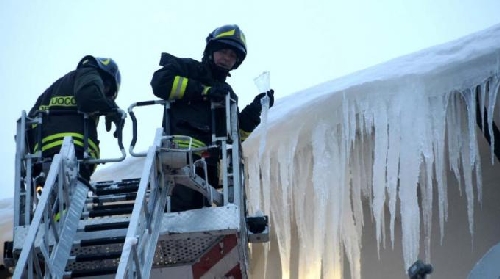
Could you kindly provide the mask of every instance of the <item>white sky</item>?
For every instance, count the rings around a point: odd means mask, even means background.
[[[271,71],[271,84],[277,99],[300,90],[420,49],[446,42],[499,23],[500,2],[496,0],[438,0],[402,1],[398,0],[362,1],[277,1],[263,0],[241,1],[200,0],[166,1],[50,1],[1,0],[0,5],[0,96],[2,126],[0,156],[4,159],[0,172],[2,178],[0,198],[13,196],[15,122],[22,110],[29,110],[38,96],[55,80],[76,67],[79,60],[86,54],[114,58],[119,65],[122,75],[122,86],[117,103],[124,109],[134,102],[154,99],[149,84],[152,74],[157,68],[161,52],[166,51],[177,56],[201,59],[206,36],[217,26],[228,23],[238,23],[246,35],[249,53],[246,60],[228,81],[240,97],[240,108],[251,101],[257,90],[252,79],[265,70]],[[138,114],[141,137],[137,148],[144,148],[152,141],[155,127],[161,126],[161,114],[159,108],[155,110],[143,110]],[[115,157],[119,155],[111,134],[101,133],[102,157]],[[131,130],[128,124],[125,133],[125,147],[129,146]]]

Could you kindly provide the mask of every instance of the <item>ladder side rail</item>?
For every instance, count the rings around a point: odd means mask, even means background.
[[[40,232],[44,232],[40,245],[40,250],[45,258],[45,272],[58,278],[62,277],[67,259],[69,255],[80,217],[88,191],[88,186],[82,183],[75,185],[78,169],[78,162],[75,155],[74,145],[71,137],[67,135],[64,139],[60,152],[54,156],[41,197],[32,220],[13,277],[22,276],[27,263],[29,276],[33,275],[33,264],[38,262],[37,253],[35,247],[35,243]],[[63,216],[61,222],[56,225],[53,219],[53,207],[58,201],[60,206],[57,213]],[[49,242],[55,238],[55,243],[49,256]],[[64,214],[64,210],[63,205],[68,205],[69,214]],[[72,194],[62,193],[62,191],[70,191],[75,188]],[[34,265],[38,272],[39,266]]]
[[[227,145],[226,141],[222,141],[221,143],[222,163],[222,169],[223,195],[223,201],[224,199],[223,205],[225,206],[229,204],[229,189],[228,168],[228,162]]]
[[[26,152],[25,139],[26,116],[26,112],[23,110],[21,118],[17,120],[17,131],[15,139],[16,139],[15,169],[15,173],[14,198],[14,218],[13,227],[24,225],[20,215],[21,213],[21,190],[23,182],[22,175],[24,156]],[[26,192],[23,194],[26,195]]]
[[[231,121],[230,113],[231,105],[233,102],[229,93],[225,97],[224,102],[225,128],[224,137],[216,137],[215,132],[215,125],[212,138],[214,142],[218,140],[220,143],[222,159],[222,182],[223,186],[222,190],[223,194],[223,204],[224,206],[229,204],[229,175],[228,170],[229,168],[228,148],[228,140],[231,135],[230,130],[233,121]],[[215,105],[212,101],[212,118],[214,119],[215,114],[214,111]]]
[[[248,239],[246,220],[247,219],[246,206],[244,183],[244,170],[241,145],[239,130],[238,113],[238,107],[237,103],[232,103],[229,112],[231,121],[230,124],[230,134],[232,142],[231,151],[230,149],[233,189],[232,196],[234,204],[238,207],[240,216],[239,217],[240,220],[238,236],[238,250],[240,261],[240,265],[241,275],[243,279],[248,278],[249,262]]]
[[[137,254],[142,255],[143,262],[141,266],[142,270],[140,273],[142,278],[149,278],[152,267],[154,257],[160,232],[164,210],[166,204],[168,187],[167,184],[173,187],[175,182],[171,179],[167,182],[165,176],[162,172],[160,166],[160,175],[156,175],[155,179],[157,180],[155,187],[156,197],[154,207],[151,212],[150,221],[152,222],[150,230],[141,236],[147,241],[141,241],[140,243],[145,245],[137,247],[140,249]]]
[[[36,238],[41,224],[42,218],[44,218],[45,212],[48,208],[48,201],[60,170],[60,166],[62,163],[62,154],[56,154],[53,159],[48,176],[47,177],[46,183],[33,217],[18,260],[14,271],[13,278],[22,278],[26,265],[27,265],[31,275],[32,273],[33,257],[36,257],[36,253],[34,247]]]
[[[165,176],[161,162],[159,151],[160,150],[164,140],[168,138],[161,133],[161,138],[159,129],[155,143],[157,147],[155,154],[155,161],[149,178],[151,195],[147,203],[147,212],[149,213],[140,232],[137,249],[137,261],[133,261],[140,264],[137,269],[137,274],[138,278],[149,278],[158,240],[164,211],[167,199],[168,186],[166,186]],[[170,177],[169,185],[174,186],[173,180]]]
[[[32,197],[36,195],[36,190],[33,186],[32,168],[31,167],[34,161],[40,161],[41,157],[41,151],[37,151],[31,154],[29,149],[27,149],[27,130],[30,125],[37,124],[37,140],[41,143],[41,134],[40,125],[42,121],[41,115],[34,118],[29,118],[24,110],[21,117],[18,121],[18,128],[16,136],[16,152],[15,191],[19,190],[19,194],[15,192],[15,202],[19,197],[19,206],[15,206],[15,220],[14,225],[22,226],[30,223],[33,210],[33,206]],[[24,193],[20,191],[24,189]]]
[[[242,167],[242,159],[241,157],[242,153],[239,133],[238,118],[238,108],[237,103],[232,103],[230,108],[230,112],[231,123],[230,130],[232,142],[231,152],[231,156],[233,183],[233,200],[235,204],[240,207],[242,206],[244,202],[241,197],[242,197],[241,192],[245,192],[242,186],[242,179],[241,175]]]
[[[145,223],[142,219],[147,215],[145,210],[148,210],[145,205],[147,204],[146,200],[148,188],[152,191],[158,186],[155,179],[151,179],[151,176],[155,177],[155,168],[157,164],[157,149],[161,147],[163,132],[163,128],[158,128],[156,134],[154,143],[148,150],[135,201],[133,210],[131,214],[130,221],[127,231],[126,237],[116,274],[116,278],[127,278],[133,275],[134,271],[139,269],[140,267],[135,264],[133,260],[134,255],[140,252],[135,248],[139,242],[139,237],[143,232],[138,228],[142,225],[143,227]],[[151,213],[149,218],[153,218]]]
[[[23,225],[29,225],[31,220],[33,207],[32,200],[32,193],[35,192],[35,185],[33,185],[32,174],[32,170],[31,166],[33,161],[29,156],[26,160],[26,174],[25,178],[24,205],[24,220]]]
[[[63,141],[63,144],[60,152],[63,156],[63,160],[59,171],[57,195],[59,202],[59,208],[58,213],[61,217],[56,230],[60,237],[51,250],[50,258],[51,274],[57,278],[62,278],[64,274],[65,268],[69,258],[78,226],[89,190],[88,184],[78,180],[78,161],[75,154],[75,149],[71,136],[66,136]]]

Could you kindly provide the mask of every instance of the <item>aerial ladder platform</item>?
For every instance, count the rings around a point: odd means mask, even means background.
[[[134,103],[129,107],[128,112],[132,121],[133,135],[129,151],[131,156],[144,158],[141,177],[116,181],[89,182],[78,176],[78,164],[95,164],[124,161],[126,155],[122,143],[122,129],[118,133],[118,141],[122,157],[96,160],[89,157],[86,151],[83,160],[76,159],[73,138],[66,137],[59,153],[48,161],[41,156],[41,152],[32,152],[26,145],[26,129],[34,124],[43,125],[44,113],[39,113],[39,117],[29,118],[24,111],[17,124],[16,181],[13,243],[6,243],[5,264],[13,269],[13,278],[248,278],[248,243],[260,243],[269,241],[268,216],[249,216],[246,209],[244,165],[239,135],[237,103],[228,96],[222,103],[212,103],[212,110],[223,110],[226,117],[222,133],[212,133],[212,144],[201,148],[192,146],[193,139],[183,135],[170,135],[168,129],[158,128],[153,143],[146,152],[135,152],[138,122],[134,112],[134,108],[155,105],[163,106],[167,122],[171,101],[157,100]],[[174,187],[187,187],[202,194],[209,202],[206,207],[178,212],[170,212],[171,195]],[[203,156],[194,156],[215,148],[220,155],[221,185],[209,185],[207,178],[207,164]],[[32,169],[33,164],[43,164],[44,184],[40,194],[37,188],[41,175],[33,177]],[[182,146],[175,144],[177,138],[190,143]],[[87,136],[84,149],[88,150]]]

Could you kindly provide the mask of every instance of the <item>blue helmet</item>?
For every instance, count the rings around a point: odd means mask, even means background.
[[[95,67],[113,80],[115,89],[110,92],[113,94],[115,99],[120,88],[121,79],[121,75],[118,66],[115,61],[111,58],[101,58],[95,57],[91,55],[87,55],[82,58],[78,64],[77,69],[84,67]]]
[[[235,24],[228,24],[217,28],[207,36],[206,41],[206,45],[204,53],[205,58],[212,54],[207,52],[213,51],[216,46],[224,46],[233,49],[236,53],[238,57],[238,60],[233,67],[234,70],[239,67],[245,58],[247,54],[247,49],[245,36],[239,26]]]

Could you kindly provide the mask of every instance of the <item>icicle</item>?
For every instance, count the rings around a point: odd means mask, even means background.
[[[469,133],[468,132],[469,138],[469,160],[471,165],[475,165],[475,161],[477,156],[475,147],[476,137],[476,99],[475,88],[472,88],[465,91],[463,95],[466,102],[467,110],[468,129]]]
[[[261,167],[262,181],[262,212],[271,212],[271,205],[270,207],[271,199],[271,190],[272,185],[271,180],[271,176],[270,151],[268,151],[263,154],[261,161],[262,169]],[[265,263],[264,270],[267,271],[267,261],[270,244],[268,243],[264,243],[264,261]]]
[[[276,172],[279,173],[279,184],[282,187],[272,187],[273,192],[270,194],[274,197],[274,201],[271,205],[271,211],[274,215],[273,221],[276,235],[279,235],[278,240],[278,244],[281,263],[282,278],[285,279],[290,278],[290,271],[291,241],[292,222],[293,208],[291,208],[292,202],[292,196],[293,188],[291,184],[294,178],[293,173],[294,168],[293,159],[298,139],[298,135],[293,136],[286,145],[282,145],[278,148],[276,164],[279,165],[279,170]]]
[[[440,243],[442,244],[444,233],[444,224],[447,217],[447,175],[445,165],[445,152],[446,116],[449,100],[449,94],[445,94],[444,96],[439,96],[429,102],[436,107],[432,110],[432,115],[431,119],[432,123],[434,144],[435,170],[437,184],[438,200],[438,217],[440,229]]]
[[[345,173],[346,165],[345,140],[342,127],[336,127],[334,126],[327,130],[326,136],[325,155],[318,154],[331,162],[339,162],[334,166],[326,164],[319,169],[324,174],[316,176],[317,181],[325,186],[327,191],[325,197],[327,202],[325,205],[326,213],[325,218],[326,222],[325,225],[326,233],[323,240],[319,240],[318,244],[323,249],[322,258],[322,278],[337,278],[341,276],[343,268],[342,263],[342,253],[341,230],[343,225],[342,218],[345,201]]]
[[[419,108],[422,115],[422,126],[419,127],[422,133],[423,137],[420,142],[420,151],[424,159],[420,166],[419,184],[420,188],[422,209],[421,208],[424,231],[424,252],[427,262],[430,261],[430,250],[432,226],[433,179],[433,170],[435,162],[434,151],[435,134],[433,121],[436,111],[442,111],[441,103],[437,103],[438,107],[436,107],[436,103],[433,98],[424,98],[423,102],[423,106]]]
[[[420,234],[420,210],[417,198],[417,186],[421,160],[419,148],[421,144],[425,118],[414,116],[419,114],[424,107],[423,102],[424,94],[418,90],[410,90],[409,94],[413,97],[402,105],[401,111],[405,114],[401,116],[402,120],[402,125],[405,129],[401,135],[401,155],[400,159],[401,163],[400,170],[400,183],[399,198],[401,202],[400,208],[402,229],[403,247],[403,256],[406,269],[417,257],[419,252]]]
[[[263,131],[260,136],[259,158],[261,158],[266,146],[267,126],[267,117],[270,104],[270,100],[267,94],[261,99],[261,104],[262,108],[261,113],[261,124]],[[265,71],[253,80],[258,89],[259,93],[268,92],[270,89],[270,75],[269,71]]]
[[[388,144],[386,178],[389,204],[390,222],[390,231],[391,247],[394,248],[394,242],[395,238],[394,233],[396,213],[396,209],[398,186],[398,182],[400,158],[400,145],[401,127],[400,123],[401,119],[400,115],[401,113],[400,108],[402,100],[402,96],[400,97],[396,97],[389,106],[388,129]]]
[[[430,263],[431,243],[432,221],[432,203],[433,199],[432,186],[432,166],[433,164],[429,162],[424,162],[426,163],[421,165],[421,173],[419,181],[421,195],[422,197],[422,213],[424,228],[424,247],[425,261]]]
[[[480,204],[482,203],[482,185],[481,172],[482,174],[480,155],[479,157],[479,152],[476,152],[476,158],[475,173],[475,177],[477,192],[477,199]],[[478,141],[476,139],[475,142],[475,149],[479,151]]]
[[[356,227],[358,235],[361,235],[361,230],[364,223],[363,204],[362,202],[364,197],[363,197],[361,192],[362,184],[362,175],[359,175],[363,172],[362,161],[362,141],[358,140],[354,142],[352,154],[352,158],[350,166],[351,191],[352,201],[352,209],[357,226]]]
[[[361,250],[362,228],[362,223],[356,218],[356,214],[353,209],[349,201],[354,201],[351,199],[352,193],[348,190],[350,189],[348,181],[343,184],[347,186],[345,190],[344,197],[342,198],[344,202],[342,219],[341,224],[342,233],[341,234],[342,238],[341,239],[343,243],[345,248],[345,252],[349,261],[350,270],[351,278],[356,279],[361,279]],[[322,278],[339,278],[337,277],[326,277],[326,276]]]
[[[322,122],[320,122],[314,129],[312,135],[312,151],[314,160],[313,171],[313,175],[314,203],[313,210],[314,214],[313,235],[313,251],[310,251],[309,257],[310,259],[310,265],[309,267],[313,273],[308,275],[311,278],[320,278],[321,265],[325,234],[327,234],[331,237],[335,237],[326,232],[325,227],[326,229],[327,201],[333,203],[334,201],[329,200],[329,188],[333,186],[328,182],[332,180],[330,169],[330,162],[333,162],[331,152],[327,148],[327,137],[328,125]]]
[[[448,145],[449,163],[452,170],[456,178],[457,178],[460,195],[462,194],[462,188],[460,176],[460,170],[459,166],[460,162],[460,153],[462,149],[463,139],[463,135],[461,127],[463,127],[462,122],[461,115],[462,117],[461,108],[460,97],[458,93],[454,92],[450,98],[451,104],[448,118],[447,116],[448,127]],[[445,220],[447,220],[447,213],[445,216]]]
[[[494,145],[495,147],[495,138],[493,135],[493,121],[494,109],[498,92],[500,89],[500,81],[498,77],[494,77],[491,82],[490,85],[489,90],[488,107],[487,111],[488,111],[487,117],[488,127],[488,131],[490,132],[491,138],[490,146],[491,158],[491,162],[493,166],[495,162]]]
[[[480,106],[481,116],[480,114],[481,120],[480,121],[483,130],[486,131],[487,128],[485,124],[485,112],[486,100],[486,96],[491,79],[487,79],[487,80],[483,82],[481,86],[480,97]]]
[[[292,194],[295,216],[295,222],[297,225],[299,249],[298,258],[298,278],[308,278],[307,273],[309,269],[310,260],[308,255],[313,248],[311,227],[313,227],[314,212],[303,209],[306,208],[312,208],[314,201],[314,192],[311,186],[312,184],[312,172],[313,158],[311,145],[304,146],[297,146],[296,156],[294,157],[295,175],[296,178],[292,186],[294,190]]]
[[[476,141],[475,132],[474,133],[474,137],[464,137],[464,141],[466,141],[462,146],[461,154],[462,170],[464,182],[466,196],[467,202],[467,207],[469,226],[469,231],[472,236],[473,230],[473,203],[474,199],[472,175],[473,171],[474,163],[471,159],[475,160],[475,156],[476,157],[474,148],[475,146],[471,140]],[[467,113],[468,121],[462,123],[463,125],[462,130],[469,131],[469,135],[471,134],[470,130],[475,130],[475,122],[471,122],[471,118],[475,119],[475,114],[471,115],[469,111],[471,111],[470,104],[466,104],[468,105],[468,109]],[[457,179],[461,179],[460,177]]]
[[[384,225],[384,216],[386,177],[387,156],[388,146],[388,130],[387,107],[383,101],[379,101],[374,104],[377,111],[374,114],[375,142],[374,157],[372,186],[373,196],[372,206],[373,216],[375,220],[377,245],[378,251],[380,251],[380,244],[382,240],[382,235],[385,230]]]

